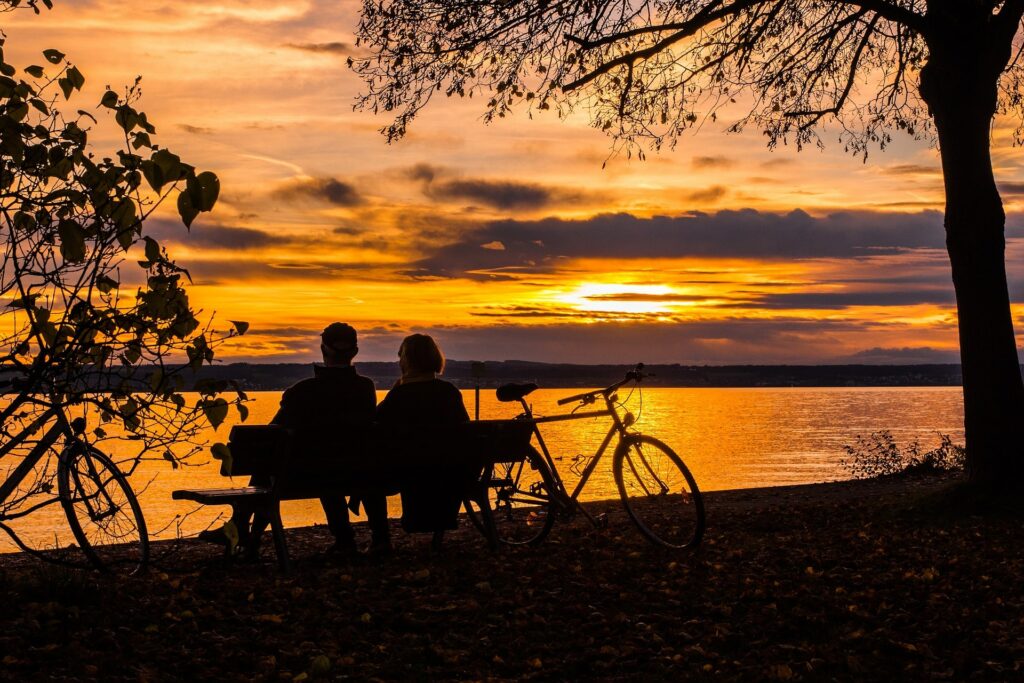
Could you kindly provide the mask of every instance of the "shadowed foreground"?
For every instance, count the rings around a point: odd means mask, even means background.
[[[1024,536],[1019,515],[945,516],[922,512],[921,501],[951,482],[945,477],[905,478],[708,494],[708,533],[703,550],[682,558],[649,546],[629,525],[617,502],[592,506],[610,511],[611,528],[596,535],[580,519],[560,523],[540,548],[489,554],[480,536],[468,524],[447,539],[444,555],[431,556],[428,537],[396,534],[396,553],[386,561],[351,563],[321,553],[331,539],[324,527],[289,531],[296,571],[281,578],[268,548],[262,565],[225,564],[214,547],[187,543],[147,576],[118,583],[95,575],[44,567],[19,556],[0,557],[0,652],[5,652],[0,677],[21,678],[43,676],[153,681],[195,677],[234,680],[342,679],[701,678],[756,680],[1006,680],[1024,676],[1024,601],[1020,587]]]

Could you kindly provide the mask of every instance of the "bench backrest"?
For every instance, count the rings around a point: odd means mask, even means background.
[[[229,442],[230,462],[222,462],[222,474],[226,476],[249,475],[274,475],[303,473],[333,476],[351,473],[397,471],[409,467],[429,467],[437,465],[484,465],[495,462],[522,461],[534,450],[530,443],[532,423],[512,420],[487,420],[425,428],[374,424],[358,427],[346,427],[333,438],[327,437],[315,444],[304,442],[290,430],[276,425],[240,425],[232,428]]]
[[[293,436],[292,431],[278,425],[239,425],[232,428],[229,437],[230,458],[223,459],[221,465],[221,475],[226,476],[274,476],[279,474],[284,464],[289,460]]]

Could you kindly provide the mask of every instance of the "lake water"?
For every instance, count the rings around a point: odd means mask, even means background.
[[[928,448],[938,445],[938,434],[950,434],[956,443],[963,443],[962,390],[958,387],[889,387],[883,388],[650,388],[632,394],[625,405],[639,418],[635,429],[664,440],[683,457],[703,491],[835,481],[849,477],[839,463],[845,455],[842,447],[858,436],[889,429],[902,447],[915,439]],[[175,489],[246,484],[241,479],[229,480],[218,476],[219,463],[201,455],[196,466],[175,470],[165,461],[146,462],[133,477],[151,534],[158,538],[172,538],[177,533],[190,535],[208,526],[228,508],[200,508],[188,502],[171,501],[170,492]],[[607,417],[543,425],[542,431],[552,454],[564,458],[556,462],[570,490],[575,479],[570,470],[573,455],[595,451],[608,429]],[[60,510],[44,510],[10,524],[35,548],[72,542]],[[286,526],[304,526],[325,521],[317,501],[296,501],[283,503],[283,515]],[[611,474],[610,452],[598,467],[581,497],[586,500],[618,497]],[[248,424],[265,424],[277,410],[281,392],[253,392]],[[551,415],[564,412],[555,402],[582,389],[541,389],[529,396],[536,415]],[[482,419],[514,418],[518,405],[497,403],[492,391],[481,391]],[[225,439],[238,414],[233,411],[227,422],[207,435],[211,442]],[[399,498],[389,498],[390,515],[400,515]],[[471,415],[475,404],[472,390],[462,393]],[[0,541],[0,553],[15,550],[5,535]]]

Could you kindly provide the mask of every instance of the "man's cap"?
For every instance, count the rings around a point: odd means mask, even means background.
[[[327,326],[323,331],[321,335],[323,344],[334,349],[340,349],[353,348],[357,346],[357,334],[355,329],[346,323],[336,322]]]

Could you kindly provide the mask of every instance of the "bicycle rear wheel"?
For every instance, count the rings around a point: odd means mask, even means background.
[[[523,461],[500,462],[485,468],[481,480],[488,493],[488,501],[499,541],[507,545],[516,546],[539,544],[549,533],[555,518],[554,484],[552,474],[541,456],[535,452]],[[481,514],[467,505],[467,510],[472,523],[483,532],[484,528]]]
[[[58,488],[60,499],[71,529],[81,549],[91,563],[99,569],[129,575],[138,572],[147,564],[149,556],[149,538],[141,507],[125,476],[108,456],[92,447],[79,443],[68,448],[62,453],[58,469]]]
[[[705,528],[705,517],[703,500],[694,479],[679,456],[663,442],[649,436],[635,435],[623,440],[615,451],[613,462],[613,473],[625,509],[642,534],[655,544],[676,549],[689,549],[699,544]]]

